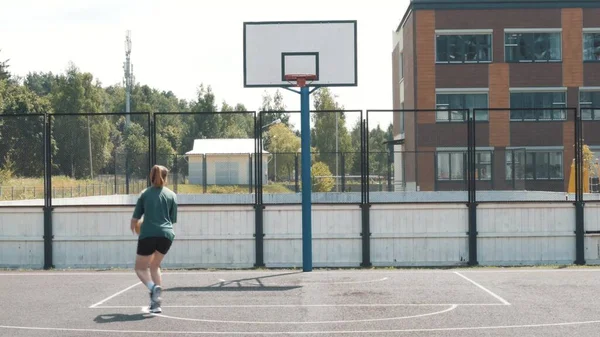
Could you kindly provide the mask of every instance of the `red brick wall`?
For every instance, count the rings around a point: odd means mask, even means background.
[[[493,108],[509,108],[509,65],[505,63],[493,63],[489,65],[489,106]],[[505,147],[510,145],[510,130],[509,111],[490,111],[489,116],[489,127],[493,131],[489,133],[489,141],[491,146]]]
[[[416,48],[415,52],[416,58],[417,91],[416,92],[417,102],[416,107],[419,109],[435,109],[435,90],[436,86],[435,61],[435,12],[427,10],[416,11],[416,30],[419,34],[416,37]],[[435,112],[429,112],[427,113],[420,113],[418,117],[418,123],[435,123]]]
[[[568,95],[568,106],[576,107],[578,104],[578,97],[572,97],[576,89],[584,84],[583,71],[583,37],[582,33],[583,25],[583,10],[579,8],[567,8],[562,10],[562,26],[563,77],[563,86],[567,87],[571,95]],[[567,190],[569,180],[570,166],[574,157],[574,137],[575,133],[572,113],[566,122],[563,123],[563,142],[564,146],[563,159],[565,190]]]

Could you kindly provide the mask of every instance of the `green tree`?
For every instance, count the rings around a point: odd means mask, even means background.
[[[311,170],[312,191],[317,192],[330,192],[334,186],[335,182],[333,178],[331,172],[326,164],[322,162],[317,162],[312,165]]]
[[[318,112],[311,114],[314,125],[314,129],[311,132],[312,145],[317,149],[319,160],[327,164],[329,168],[332,172],[336,172],[336,165],[338,170],[337,173],[341,174],[341,166],[340,153],[344,152],[345,158],[345,165],[351,167],[355,159],[355,152],[352,148],[352,143],[351,138],[346,126],[346,116],[343,111],[344,107],[338,104],[334,96],[328,88],[322,88],[316,92],[314,100],[314,108]],[[328,112],[318,113],[326,109]],[[337,120],[337,136],[336,133],[336,118]],[[337,143],[337,153],[336,150],[336,141]]]
[[[222,115],[217,113],[218,109],[215,100],[215,96],[212,90],[211,86],[206,87],[202,84],[199,88],[196,101],[192,102],[191,107],[191,112],[195,112],[196,114],[186,116],[183,120],[186,127],[183,133],[181,149],[180,153],[184,153],[191,150],[195,139],[214,138],[219,138],[223,132]]]
[[[291,127],[289,120],[290,118],[289,113],[286,113],[286,106],[283,100],[283,97],[281,93],[278,88],[273,97],[266,91],[263,92],[262,103],[259,109],[262,112],[266,112],[262,114],[262,125],[264,126],[274,122],[274,121],[278,119],[284,124],[289,127]]]
[[[287,179],[291,179],[293,173],[295,168],[295,157],[301,145],[301,139],[287,126],[283,124],[276,124],[269,128],[268,134],[270,142],[266,148],[266,150],[270,152],[273,157],[272,164],[272,170],[270,166],[270,171],[274,173],[278,181],[283,175],[287,175]],[[275,161],[276,159],[277,167],[275,171]]]
[[[52,161],[58,166],[58,174],[63,174],[76,178],[93,177],[109,163],[113,145],[110,141],[111,125],[105,116],[77,116],[81,113],[96,113],[104,110],[105,94],[99,82],[94,82],[93,74],[80,72],[72,63],[65,74],[59,75],[50,95],[54,112],[76,114],[72,116],[55,116],[52,121],[54,125],[54,136],[58,150]]]
[[[14,84],[10,84],[6,81],[0,81],[0,155],[0,167],[5,166],[8,161],[12,161],[12,168],[17,176],[30,177],[43,177],[44,163],[44,126],[43,117],[28,115],[50,112],[52,111],[49,99],[38,96],[24,86]],[[56,153],[56,144],[51,142],[51,153]]]
[[[11,75],[8,71],[9,65],[7,64],[9,60],[10,59],[6,59],[8,60],[0,61],[0,81],[2,80],[6,80],[10,79]],[[1,52],[1,48],[0,50]]]
[[[238,104],[234,107],[230,106],[224,101],[221,108],[221,119],[223,126],[222,138],[254,138],[254,115],[250,113],[245,113],[247,110],[243,104]]]
[[[57,77],[50,72],[46,73],[42,72],[35,72],[31,73],[28,73],[24,80],[24,84],[27,88],[35,93],[39,96],[44,97],[48,96],[52,91],[53,87],[56,83]]]

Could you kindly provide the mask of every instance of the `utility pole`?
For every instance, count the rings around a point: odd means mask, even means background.
[[[131,52],[132,48],[131,35],[131,31],[128,30],[126,33],[125,49],[125,53],[126,59],[124,65],[124,81],[126,93],[126,114],[127,112],[126,118],[127,126],[129,126],[130,120],[130,100],[133,82],[134,82],[133,71],[133,66],[131,63]]]
[[[131,120],[130,115],[130,103],[132,87],[134,82],[133,71],[133,66],[131,63],[131,51],[132,47],[131,36],[131,31],[127,30],[126,34],[125,47],[125,53],[126,59],[124,65],[124,80],[126,95],[126,103],[125,101],[126,109],[126,124],[125,129],[127,130],[129,128]],[[129,194],[129,154],[129,149],[125,148],[125,178],[126,194]]]

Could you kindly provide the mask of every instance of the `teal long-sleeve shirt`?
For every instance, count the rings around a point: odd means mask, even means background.
[[[143,225],[142,223],[139,239],[143,239],[149,237],[165,237],[173,241],[175,235],[173,226],[177,221],[177,202],[176,193],[165,187],[149,187],[141,193],[136,204],[133,214],[133,219],[139,219],[144,216]]]

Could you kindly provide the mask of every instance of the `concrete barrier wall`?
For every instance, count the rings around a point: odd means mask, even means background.
[[[374,204],[370,209],[370,253],[373,266],[449,266],[466,264],[468,260],[468,210],[464,204]],[[575,259],[575,210],[572,204],[542,203],[510,204],[479,204],[477,209],[478,231],[478,262],[483,265],[504,265],[572,263]],[[252,268],[255,263],[255,211],[253,205],[191,205],[179,207],[179,221],[176,225],[176,242],[164,262],[164,267],[209,268]],[[82,206],[57,206],[53,212],[53,263],[58,268],[131,268],[134,262],[137,239],[128,229],[133,206]],[[359,267],[362,261],[362,215],[360,207],[354,204],[313,205],[312,218],[313,246],[313,265],[317,267]],[[43,212],[41,207],[1,207],[0,212],[0,267],[17,268],[42,268],[44,259],[43,224]],[[300,205],[273,204],[264,206],[264,261],[267,267],[300,267],[302,263],[302,214]],[[600,235],[588,234],[585,239],[587,263],[600,261]],[[586,230],[600,230],[600,204],[587,203],[585,209]]]
[[[371,259],[374,266],[417,266],[421,265],[435,266],[459,265],[468,263],[468,210],[464,204],[392,204],[388,205],[372,205],[370,212],[371,240]]]
[[[5,207],[0,209],[0,268],[42,268],[44,263],[44,215],[42,207]]]
[[[539,203],[529,203],[525,204],[480,204],[477,209],[478,251],[478,259],[480,264],[489,265],[572,264],[575,260],[575,208],[573,204]]]

